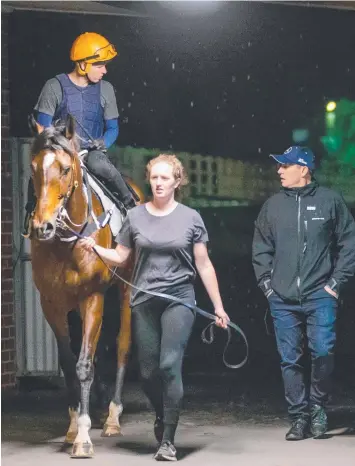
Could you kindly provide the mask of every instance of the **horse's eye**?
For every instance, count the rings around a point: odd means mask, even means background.
[[[68,174],[70,170],[70,167],[67,167],[63,169],[63,176],[69,175]]]

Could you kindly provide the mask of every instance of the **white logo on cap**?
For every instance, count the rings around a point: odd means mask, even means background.
[[[307,163],[303,158],[299,158],[298,161],[299,162],[304,164],[307,165]]]
[[[284,153],[285,154],[290,153],[292,151],[292,147],[288,148]]]

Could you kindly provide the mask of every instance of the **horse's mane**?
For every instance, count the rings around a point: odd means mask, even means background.
[[[44,128],[44,129],[35,139],[33,145],[33,153],[36,154],[43,150],[47,149],[52,150],[63,150],[67,153],[72,156],[79,150],[79,146],[76,134],[74,134],[71,140],[70,140],[65,137],[66,125],[63,121],[57,119],[52,126]]]

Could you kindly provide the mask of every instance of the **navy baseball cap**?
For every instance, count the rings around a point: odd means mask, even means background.
[[[270,157],[273,157],[278,163],[283,164],[297,164],[302,166],[306,166],[312,170],[315,168],[315,158],[313,153],[308,147],[296,146],[290,146],[283,154],[279,155],[270,154]]]

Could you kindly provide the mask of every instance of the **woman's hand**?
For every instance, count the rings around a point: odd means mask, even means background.
[[[223,308],[217,308],[215,309],[216,321],[216,325],[219,327],[226,329],[227,327],[227,322],[231,321],[228,315],[224,310]]]
[[[96,245],[96,244],[95,240],[91,237],[85,237],[84,239],[80,239],[78,242],[78,245],[87,251],[91,251]]]

